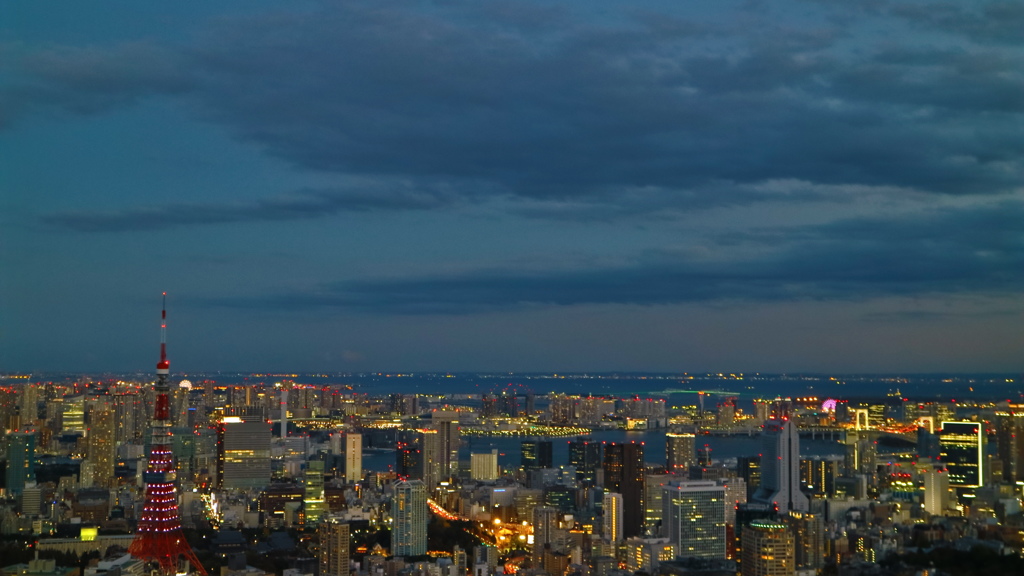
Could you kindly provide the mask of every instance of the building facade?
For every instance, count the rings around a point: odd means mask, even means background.
[[[663,523],[665,534],[674,547],[678,556],[686,558],[690,557],[714,559],[725,559],[727,553],[725,510],[727,504],[725,487],[712,480],[673,482],[663,487]]]
[[[426,554],[427,550],[427,527],[429,519],[429,511],[427,503],[427,492],[425,484],[420,480],[401,481],[395,485],[392,501],[392,554],[396,556],[414,556]]]

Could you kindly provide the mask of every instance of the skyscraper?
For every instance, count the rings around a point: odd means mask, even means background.
[[[615,543],[622,541],[623,537],[623,498],[621,494],[613,492],[605,492],[602,502],[603,520],[602,524],[604,537],[610,542]]]
[[[442,462],[439,456],[442,451],[441,438],[438,430],[428,428],[400,430],[396,453],[396,470],[399,476],[404,478],[423,480],[429,491],[436,487],[442,476]]]
[[[528,472],[533,470],[553,467],[553,443],[549,440],[526,440],[521,442],[521,465],[524,470]]]
[[[817,514],[794,512],[784,518],[784,523],[788,525],[793,536],[794,544],[794,563],[796,568],[800,570],[812,570],[817,573],[824,566],[825,550],[825,541],[826,537],[824,519]]]
[[[933,515],[943,515],[948,511],[950,500],[949,494],[950,490],[949,475],[945,470],[932,469],[923,473],[923,507],[926,512]]]
[[[320,570],[319,571],[320,576],[349,576],[350,572],[349,566],[350,562],[350,524],[331,519],[321,523],[318,528],[320,544],[318,557]]]
[[[795,554],[793,537],[785,524],[767,520],[755,520],[742,527],[741,541],[742,545],[741,576],[788,576],[795,573]]]
[[[223,416],[218,429],[218,482],[221,488],[260,488],[269,483],[271,475],[270,446],[271,442],[271,426],[261,415]]]
[[[591,486],[595,484],[597,476],[596,473],[597,469],[601,467],[602,459],[602,447],[601,443],[582,437],[569,442],[569,465],[575,467],[577,472],[577,479]]]
[[[34,475],[35,432],[14,432],[7,435],[8,441],[7,456],[6,485],[8,492],[15,495],[20,494],[24,491],[27,482],[34,480]]]
[[[999,447],[999,454],[1004,464],[1004,479],[1015,481],[1024,481],[1024,404],[1010,402],[1004,415],[1008,421],[1002,427],[1011,429],[1011,437],[1009,442],[1002,442]]]
[[[674,545],[678,556],[683,557],[712,558],[726,558],[725,487],[712,480],[673,482],[663,487],[663,509],[662,518],[665,534]]]
[[[344,435],[344,461],[345,463],[344,476],[346,483],[354,483],[359,482],[362,478],[362,434],[354,433],[349,432]]]
[[[552,548],[556,543],[559,525],[559,510],[555,508],[546,506],[540,506],[533,509],[532,522],[534,535],[533,554],[534,558],[539,560],[543,558],[545,548]]]
[[[324,462],[320,460],[313,460],[308,462],[304,475],[304,498],[303,503],[305,520],[307,524],[314,525],[320,522],[326,510],[324,486]]]
[[[948,473],[950,486],[956,488],[975,488],[984,485],[986,471],[984,465],[985,432],[981,423],[964,421],[958,422],[943,421],[939,437],[940,460],[945,464]]]
[[[760,486],[752,500],[776,507],[782,513],[793,511],[808,511],[810,502],[800,489],[800,459],[799,436],[795,425],[788,419],[766,421],[762,435],[761,477]]]
[[[90,410],[90,419],[88,453],[88,459],[92,464],[94,473],[93,484],[100,486],[110,486],[114,478],[116,450],[115,439],[115,412],[106,406]]]
[[[439,480],[444,481],[456,477],[459,471],[459,463],[458,456],[461,440],[459,424],[458,420],[442,420],[434,423],[433,427],[438,430],[439,438],[438,462],[439,466]]]
[[[86,433],[85,416],[85,396],[81,395],[78,395],[64,398],[62,409],[62,432],[66,434],[80,434],[84,435]]]
[[[483,453],[473,453],[470,455],[471,473],[471,479],[476,480],[488,481],[497,480],[500,476],[497,449],[492,449],[491,452]]]
[[[694,434],[690,433],[678,433],[670,432],[666,434],[666,467],[669,472],[684,474],[688,473],[690,466],[696,465],[696,438]]]
[[[610,443],[604,449],[604,488],[608,491],[622,494],[623,502],[623,537],[640,536],[643,532],[645,511],[643,499],[644,493],[645,470],[642,444],[632,443]]]
[[[397,483],[394,488],[394,494],[392,500],[392,554],[396,556],[414,556],[426,554],[427,549],[427,540],[426,536],[429,517],[426,488],[422,480],[411,480]]]

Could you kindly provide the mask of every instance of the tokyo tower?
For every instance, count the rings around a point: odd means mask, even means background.
[[[155,412],[152,423],[152,439],[147,468],[142,477],[146,486],[143,511],[139,520],[136,534],[127,551],[137,559],[158,564],[160,573],[168,576],[180,573],[179,566],[185,562],[189,563],[196,572],[205,576],[206,572],[197,559],[186,539],[181,528],[177,500],[175,464],[173,455],[169,397],[170,387],[168,380],[169,364],[166,353],[166,293],[164,293],[161,328],[160,359],[157,365],[157,381],[154,387],[156,393]]]

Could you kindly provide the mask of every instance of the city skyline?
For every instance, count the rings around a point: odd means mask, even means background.
[[[934,3],[649,2],[557,5],[533,3],[239,2],[157,8],[123,2],[102,12],[71,2],[0,6],[0,174],[0,294],[0,371],[147,371],[160,292],[168,291],[173,371],[352,371],[1006,373],[1024,372],[1024,215],[1022,10],[998,2]]]

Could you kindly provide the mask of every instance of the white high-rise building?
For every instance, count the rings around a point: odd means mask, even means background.
[[[780,513],[809,510],[809,500],[800,489],[800,452],[798,431],[793,422],[787,419],[767,421],[762,434],[761,476],[759,489],[755,494],[753,500],[777,508]]]
[[[924,490],[923,499],[923,506],[926,512],[933,515],[941,515],[945,514],[949,507],[950,501],[950,489],[949,474],[944,470],[931,470],[923,473],[923,486]]]
[[[673,482],[663,487],[663,524],[667,538],[675,547],[677,555],[681,557],[714,558],[726,558],[726,525],[725,520],[726,488],[713,480],[688,481]]]
[[[604,494],[602,506],[603,510],[603,534],[606,539],[613,543],[621,542],[623,538],[623,496],[619,493],[609,492]]]
[[[488,453],[471,453],[471,479],[476,480],[488,481],[497,480],[500,476],[498,462],[498,453],[497,449],[493,449]]]

